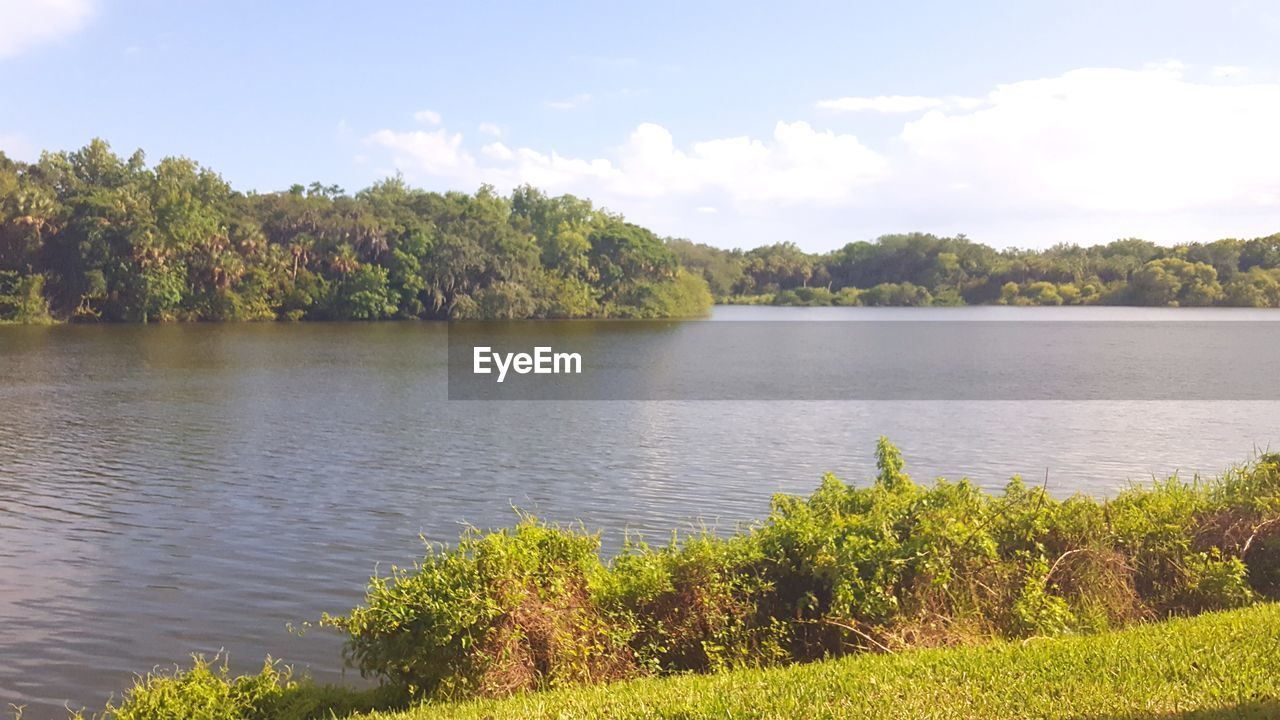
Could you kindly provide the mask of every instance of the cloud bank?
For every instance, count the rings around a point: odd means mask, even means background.
[[[412,179],[434,178],[462,187],[488,182],[504,188],[527,182],[552,191],[585,195],[644,222],[665,223],[656,230],[728,246],[793,238],[817,250],[891,231],[963,232],[996,245],[1042,245],[1060,241],[1094,243],[1134,234],[1168,242],[1280,231],[1280,83],[1239,80],[1252,76],[1243,69],[1209,69],[1197,76],[1175,62],[1141,68],[1083,68],[1056,76],[999,85],[981,98],[911,96],[847,97],[815,103],[824,111],[895,113],[905,116],[897,132],[874,143],[801,120],[778,121],[766,137],[735,136],[681,143],[663,126],[644,122],[599,157],[574,157],[551,150],[488,142],[474,156],[460,133],[380,130],[365,139]]]
[[[16,56],[34,47],[68,36],[81,28],[93,13],[94,7],[92,0],[0,0],[0,59]]]

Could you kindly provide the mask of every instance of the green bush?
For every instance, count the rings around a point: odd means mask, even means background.
[[[879,284],[862,291],[860,298],[863,305],[874,306],[924,306],[931,305],[933,298],[928,289],[909,282],[895,283],[890,283]]]
[[[192,667],[187,670],[176,669],[171,673],[156,672],[138,679],[133,688],[126,692],[119,707],[108,706],[107,716],[119,720],[250,720],[274,718],[275,706],[292,684],[288,670],[282,670],[268,659],[259,674],[231,677],[225,662],[221,664],[196,656]]]
[[[705,531],[682,540],[674,537],[669,545],[655,549],[630,540],[593,588],[615,624],[626,630],[636,664],[639,670],[658,673],[714,670],[768,664],[784,658],[785,625],[760,621],[756,599],[765,590],[763,577],[752,570],[762,563],[758,544],[746,537],[719,538]]]
[[[621,303],[608,308],[608,315],[626,318],[684,318],[705,316],[710,310],[713,301],[705,279],[698,275],[680,270],[670,279],[638,284],[623,295]]]
[[[44,293],[45,287],[45,277],[39,274],[23,275],[10,271],[0,271],[0,321],[9,321],[27,324],[46,324],[52,321],[47,300]]]
[[[856,288],[853,294],[846,293],[838,296],[826,287],[801,287],[782,291],[774,295],[771,301],[773,305],[804,306],[829,306],[835,304],[856,304],[843,302],[837,303],[838,298],[856,297]]]
[[[622,676],[628,666],[625,647],[596,605],[588,586],[600,568],[597,536],[577,530],[544,525],[526,516],[515,528],[488,534],[468,532],[454,549],[430,548],[424,561],[410,570],[394,569],[390,577],[374,577],[369,586],[365,605],[344,616],[325,616],[321,622],[351,634],[346,657],[365,675],[379,676],[413,693],[441,696],[492,695],[579,682],[600,681]]]
[[[153,672],[137,679],[134,686],[125,692],[120,706],[108,705],[103,715],[104,720],[302,720],[340,716],[379,709],[390,709],[405,706],[408,697],[392,688],[378,688],[361,691],[315,684],[306,678],[295,680],[290,669],[268,658],[258,674],[231,677],[225,657],[209,660],[197,654],[190,669],[175,668],[172,672]]]
[[[1013,618],[1011,629],[1014,633],[1026,636],[1063,634],[1076,622],[1066,599],[1049,592],[1050,566],[1044,557],[1036,557],[1028,565],[1025,581],[1010,610]]]
[[[338,287],[338,297],[335,310],[337,319],[376,320],[394,315],[397,310],[394,293],[388,286],[388,271],[384,268],[374,265],[362,265],[342,280]]]

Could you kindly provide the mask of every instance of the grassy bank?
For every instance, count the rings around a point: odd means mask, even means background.
[[[910,651],[892,655],[864,655],[788,667],[625,682],[606,687],[589,687],[519,695],[501,700],[423,706],[406,712],[365,715],[380,720],[410,720],[514,718],[682,718],[686,719],[759,718],[1076,718],[1214,718],[1280,718],[1280,605],[1269,603],[1241,610],[1211,613],[1092,636],[1028,640],[949,649]]]
[[[630,541],[618,556],[603,558],[598,534],[521,517],[513,528],[466,532],[455,546],[431,545],[420,563],[371,579],[363,605],[320,622],[347,635],[347,665],[382,682],[378,692],[358,694],[293,679],[269,662],[258,675],[236,677],[210,663],[142,678],[107,715],[122,720],[262,720],[328,717],[432,703],[433,712],[478,713],[477,717],[563,716],[682,717],[791,716],[812,705],[835,718],[908,708],[907,717],[1012,717],[1069,707],[1072,717],[1113,717],[1124,708],[1234,707],[1257,694],[1270,701],[1277,686],[1263,671],[1276,669],[1280,590],[1280,455],[1267,454],[1211,480],[1175,478],[1130,488],[1105,501],[1080,495],[1059,499],[1016,478],[995,494],[964,480],[916,484],[896,447],[883,438],[876,448],[877,474],[869,483],[851,486],[829,475],[809,497],[775,496],[767,518],[728,536],[694,532],[657,547]]]

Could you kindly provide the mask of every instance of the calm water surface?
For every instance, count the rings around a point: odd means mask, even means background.
[[[600,529],[612,549],[627,528],[665,539],[668,529],[706,523],[725,529],[764,515],[771,494],[809,492],[826,470],[859,482],[872,474],[874,439],[884,433],[901,446],[916,478],[965,476],[994,489],[1016,473],[1044,481],[1057,493],[1107,494],[1155,475],[1218,471],[1280,441],[1278,402],[447,402],[445,386],[445,327],[421,323],[371,324],[0,327],[0,704],[27,705],[26,718],[65,717],[64,706],[97,708],[137,672],[183,659],[192,652],[229,652],[236,669],[252,669],[267,652],[286,659],[324,681],[355,680],[340,667],[340,638],[319,630],[292,636],[285,626],[353,606],[375,568],[410,563],[420,555],[420,534],[433,541],[452,541],[465,525],[509,525],[513,506]],[[1009,319],[1280,320],[1264,311],[1145,310],[1109,308],[915,310],[746,308],[718,308],[716,320]]]

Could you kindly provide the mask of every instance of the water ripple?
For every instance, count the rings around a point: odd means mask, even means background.
[[[616,549],[628,528],[661,543],[673,527],[729,529],[763,515],[773,493],[811,491],[826,470],[857,481],[871,476],[874,439],[886,433],[902,446],[916,477],[967,475],[985,487],[998,489],[1013,473],[1048,480],[1053,493],[1111,493],[1128,482],[1176,471],[1213,473],[1276,440],[1277,403],[982,403],[978,402],[854,403],[443,403],[443,329],[421,324],[361,325],[0,328],[0,653],[0,704],[28,704],[26,718],[62,717],[64,705],[98,707],[138,671],[183,660],[191,652],[229,651],[236,669],[252,669],[267,652],[308,668],[320,681],[356,681],[339,666],[341,638],[319,631],[290,636],[285,626],[356,604],[375,565],[409,564],[422,553],[418,533],[433,541],[453,541],[465,522],[483,527],[510,524],[513,506],[603,530],[607,549]]]

